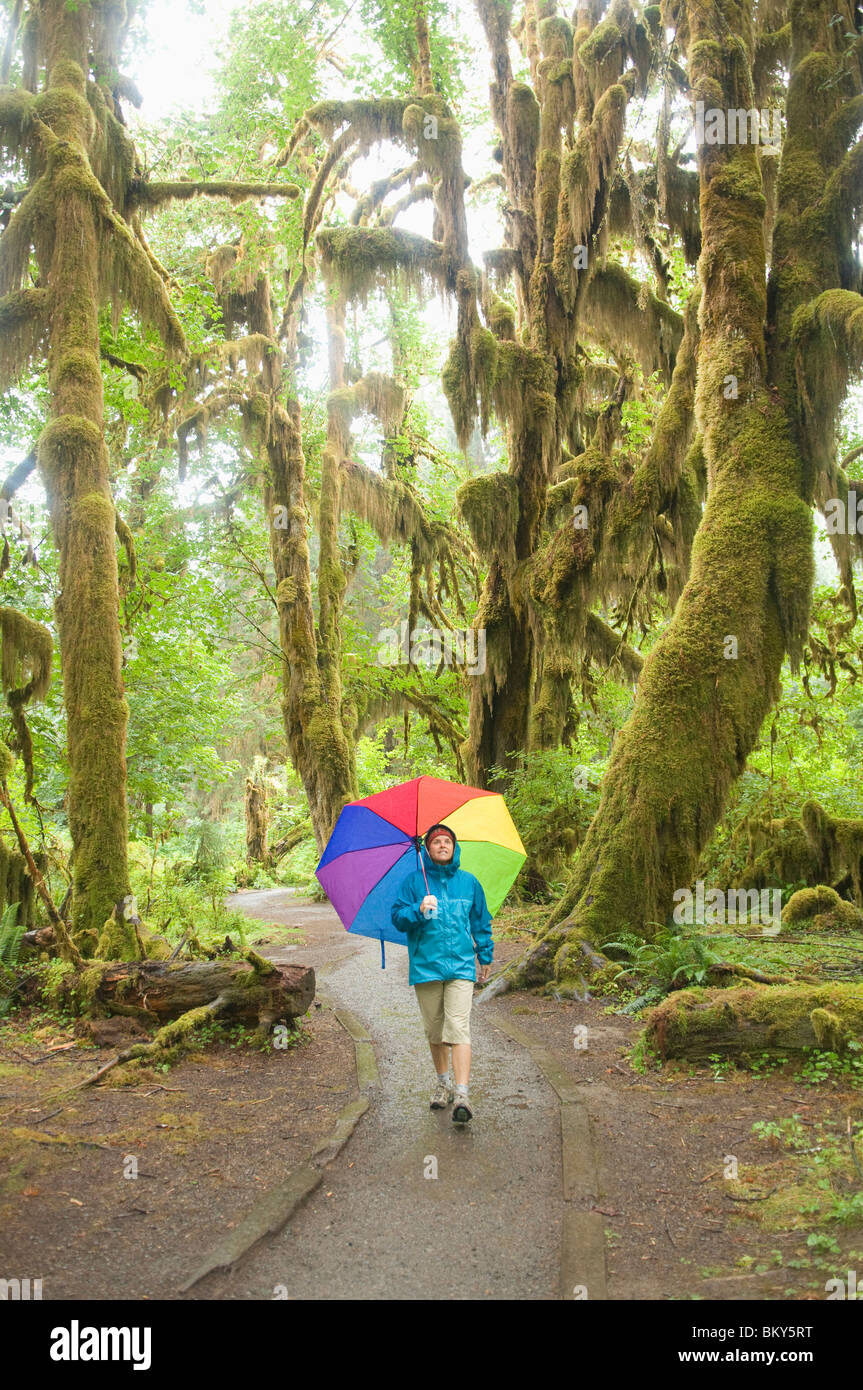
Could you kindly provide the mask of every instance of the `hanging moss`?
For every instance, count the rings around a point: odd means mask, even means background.
[[[493,332],[477,323],[472,330],[470,336],[470,355],[471,375],[479,397],[481,430],[484,437],[487,432],[492,402],[498,355],[497,341]]]
[[[518,253],[512,248],[506,247],[492,249],[483,253],[483,260],[488,270],[497,277],[498,282],[502,284],[512,276],[518,261]]]
[[[629,351],[635,355],[647,376],[660,369],[670,381],[675,358],[683,337],[683,319],[675,310],[628,274],[622,266],[609,261],[605,267],[596,271],[587,284],[582,303],[582,319],[585,330],[594,340],[611,352]]]
[[[235,373],[239,370],[240,364],[244,362],[247,375],[253,377],[259,374],[267,357],[278,350],[271,339],[262,334],[248,334],[236,339],[230,339],[218,344],[218,354],[227,364],[231,372]]]
[[[373,289],[385,289],[394,283],[420,294],[452,284],[453,272],[449,259],[440,245],[416,234],[395,228],[340,227],[323,229],[316,234],[324,275],[337,282],[345,297],[365,302]]]
[[[662,163],[662,175],[658,188],[661,215],[670,230],[680,236],[687,265],[696,265],[700,255],[702,242],[700,206],[700,188],[699,177],[696,171],[686,169],[660,152]],[[647,192],[652,190],[652,178],[648,177]]]
[[[607,18],[596,25],[587,37],[579,41],[579,36],[574,37],[578,65],[585,75],[588,89],[594,101],[621,75],[625,64],[626,46],[620,29],[612,18]]]
[[[837,883],[846,875],[849,879],[857,906],[863,909],[863,819],[835,818],[828,815],[818,803],[810,801],[804,805],[801,817],[804,829],[810,844],[818,859],[821,881]]]
[[[513,165],[513,176],[516,182],[516,192],[528,199],[533,194],[535,161],[540,137],[540,106],[531,88],[525,84],[513,81],[508,86],[506,120]]]
[[[19,377],[40,348],[47,331],[50,302],[49,291],[32,288],[12,292],[0,299],[0,389],[4,389]]]
[[[309,108],[305,114],[307,121],[330,141],[341,127],[349,124],[352,134],[365,149],[382,140],[398,140],[402,133],[402,125],[405,109],[413,102],[414,98],[381,98],[372,100],[322,101]]]
[[[491,295],[487,312],[487,318],[492,332],[497,338],[511,341],[515,339],[516,317],[515,307],[498,295]]]
[[[337,429],[343,452],[347,454],[351,423],[356,416],[364,411],[376,416],[387,435],[392,435],[400,426],[404,412],[405,396],[404,386],[382,373],[370,372],[351,385],[330,393],[327,402],[328,411]]]
[[[515,562],[514,542],[518,523],[519,499],[517,480],[509,473],[492,473],[475,476],[461,485],[456,494],[456,502],[474,540],[479,555],[486,560],[496,554],[508,568]]]
[[[552,437],[555,423],[555,386],[553,369],[543,356],[516,342],[500,342],[498,346],[497,363],[493,390],[495,409],[500,419],[510,422],[514,434],[521,435],[527,421],[547,442]]]
[[[138,180],[131,184],[127,202],[129,208],[141,207],[149,211],[173,201],[185,201],[198,196],[226,198],[233,206],[250,198],[273,197],[297,199],[302,191],[297,185],[285,182],[256,183],[245,183],[238,181],[207,181],[153,182]]]
[[[416,154],[421,167],[436,181],[460,167],[461,151],[461,140],[459,123],[450,116],[442,113],[442,104],[428,97],[423,97],[422,104],[412,103],[405,108],[402,123],[403,134]],[[434,117],[433,138],[428,135],[430,117]]]
[[[42,700],[47,692],[51,677],[53,642],[50,631],[41,624],[8,607],[1,607],[0,612],[0,634],[2,638],[2,657],[0,661],[0,676],[4,692],[27,689],[26,699]]]
[[[15,763],[15,759],[14,755],[5,743],[0,740],[0,781],[6,781],[14,769]]]
[[[781,887],[802,881],[809,883],[817,882],[819,871],[819,860],[809,841],[801,822],[797,817],[767,818],[761,819],[752,818],[746,822],[748,841],[747,863],[739,878],[740,886],[747,888]]]
[[[402,482],[396,479],[388,479],[361,465],[353,464],[342,471],[341,488],[341,502],[344,509],[371,525],[383,544],[397,543],[414,545],[422,562],[430,561],[434,554],[434,537],[430,523],[416,494]]]
[[[0,296],[4,296],[25,286],[34,239],[38,236],[45,255],[49,255],[53,249],[54,218],[50,195],[50,180],[43,174],[36,181],[13,213],[0,241]]]
[[[34,98],[29,92],[20,88],[5,88],[0,88],[0,144],[6,152],[8,159],[19,160],[25,151],[34,104]]]
[[[602,91],[589,126],[581,128],[575,147],[565,157],[560,178],[567,195],[572,233],[576,245],[590,246],[599,224],[610,189],[612,172],[623,135],[628,97],[626,89],[618,83]]]
[[[836,421],[850,381],[863,371],[863,300],[860,295],[848,290],[828,290],[796,311],[792,326],[792,339],[796,353],[797,375],[804,414],[806,457],[810,464],[807,480],[808,489],[814,487],[815,469],[829,470],[833,454]]]
[[[101,88],[95,83],[90,82],[86,94],[95,118],[95,132],[89,144],[89,156],[92,167],[115,209],[127,217],[133,211],[129,196],[137,170],[137,159],[134,145],[127,130],[108,108]]]
[[[471,383],[471,366],[468,348],[456,337],[452,343],[442,372],[442,385],[449,407],[459,447],[466,448],[472,436],[477,414],[476,392]]]

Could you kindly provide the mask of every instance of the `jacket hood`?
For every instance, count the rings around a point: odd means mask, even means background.
[[[427,874],[431,870],[437,873],[453,873],[459,868],[460,860],[460,844],[456,840],[454,848],[452,859],[443,865],[432,860],[425,846],[421,849],[422,862]]]

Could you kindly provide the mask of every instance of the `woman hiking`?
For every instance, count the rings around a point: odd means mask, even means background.
[[[409,959],[409,982],[415,989],[437,1076],[437,1085],[430,1100],[431,1109],[442,1109],[455,1100],[451,1120],[465,1124],[473,1115],[468,1096],[471,1061],[470,1016],[475,981],[486,983],[493,958],[491,919],[482,885],[474,875],[460,868],[460,849],[454,832],[444,824],[435,824],[427,831],[421,852],[421,868],[406,876],[391,911],[392,926],[406,933]],[[447,1057],[447,1047],[451,1047],[455,1087],[453,1091]],[[479,963],[479,976],[476,971],[474,952]]]

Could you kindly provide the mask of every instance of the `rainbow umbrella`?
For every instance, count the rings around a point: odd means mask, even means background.
[[[420,849],[425,831],[441,821],[453,829],[461,848],[460,867],[474,874],[483,886],[489,910],[493,917],[508,893],[527,855],[502,795],[424,775],[377,794],[344,805],[316,870],[316,876],[347,931],[381,940],[382,969],[385,965],[384,941],[405,945],[405,936],[391,925],[391,909],[405,876],[421,865]]]

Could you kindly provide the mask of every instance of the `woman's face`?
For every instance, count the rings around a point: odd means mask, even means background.
[[[449,862],[453,854],[453,842],[450,836],[444,832],[436,832],[429,844],[429,855],[433,861],[442,863]]]

